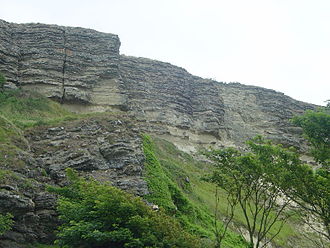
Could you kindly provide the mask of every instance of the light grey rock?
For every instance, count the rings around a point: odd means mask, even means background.
[[[101,33],[93,30],[80,28],[66,27],[54,25],[36,24],[16,24],[10,23],[0,20],[0,71],[5,74],[8,81],[7,87],[20,87],[37,91],[47,96],[62,102],[75,102],[113,105],[119,105],[126,100],[111,98],[111,95],[99,94],[104,91],[104,87],[111,90],[116,90],[120,81],[114,80],[119,78],[118,66],[120,41],[117,35]]]
[[[124,87],[129,100],[127,104],[130,110],[137,118],[153,123],[160,123],[178,128],[184,130],[191,129],[197,132],[213,134],[217,135],[218,128],[222,126],[224,115],[223,101],[219,93],[217,86],[217,82],[203,79],[189,74],[185,69],[166,63],[143,58],[121,56],[120,65],[120,71],[123,81],[125,82]]]
[[[224,121],[224,128],[220,134],[223,138],[236,144],[242,144],[245,140],[257,135],[262,135],[284,145],[297,147],[305,150],[305,143],[301,136],[301,129],[293,126],[290,120],[294,115],[301,114],[306,110],[315,108],[314,105],[294,100],[282,93],[271,90],[253,86],[249,86],[237,83],[231,83],[227,84],[223,84],[219,86],[224,102],[224,108],[225,112]]]
[[[120,65],[120,71],[128,99],[127,105],[130,113],[140,121],[140,129],[146,132],[153,132],[174,143],[183,150],[188,146],[243,146],[246,140],[257,135],[261,135],[288,146],[293,146],[305,150],[305,144],[301,136],[301,129],[293,126],[289,120],[295,115],[316,107],[315,105],[297,101],[279,92],[259,87],[245,85],[237,83],[223,83],[197,77],[190,74],[185,70],[167,63],[141,58],[121,56]]]
[[[35,203],[29,198],[16,193],[14,192],[4,190],[0,192],[0,212],[4,213],[9,212],[13,213],[14,214],[18,214],[31,211],[35,208]]]
[[[287,120],[294,115],[316,106],[297,101],[278,92],[262,88],[234,83],[228,84],[193,76],[184,69],[167,63],[144,58],[138,58],[119,54],[120,41],[117,35],[103,33],[88,29],[40,24],[16,24],[0,21],[0,70],[8,77],[8,85],[36,90],[49,97],[56,99],[77,111],[93,111],[118,110],[127,112],[141,123],[137,128],[142,131],[156,133],[173,142],[182,149],[189,143],[193,146],[203,145],[207,146],[212,145],[216,146],[231,145],[241,146],[246,139],[261,134],[284,144],[300,146],[299,129],[295,129]],[[89,162],[85,161],[76,161],[78,167]],[[54,143],[55,147],[60,145],[59,141]],[[96,168],[90,165],[91,170]]]
[[[223,83],[194,76],[182,68],[166,63],[149,59],[119,55],[120,42],[117,35],[103,33],[88,29],[41,24],[15,24],[0,20],[0,72],[6,76],[8,82],[4,87],[13,89],[20,88],[36,91],[61,103],[66,107],[77,112],[102,111],[113,111],[120,112],[122,116],[80,120],[64,125],[25,131],[26,140],[17,156],[26,165],[15,169],[20,178],[34,179],[32,188],[24,189],[15,182],[1,185],[0,198],[0,212],[10,211],[16,216],[14,229],[0,238],[0,247],[25,247],[19,244],[35,241],[49,242],[54,239],[54,230],[57,224],[55,205],[56,198],[45,191],[43,184],[65,185],[65,168],[73,168],[83,175],[93,177],[100,181],[105,181],[140,196],[148,194],[147,184],[142,177],[145,159],[142,148],[141,132],[153,133],[176,144],[182,150],[191,152],[195,151],[201,146],[235,146],[242,147],[245,140],[259,134],[263,135],[287,146],[295,146],[303,150],[305,146],[301,136],[301,129],[293,126],[288,119],[316,106],[298,101],[273,90],[233,83]]]
[[[94,174],[98,171],[109,181],[115,182],[117,178],[130,177],[132,182],[136,179],[141,179],[145,159],[142,148],[142,141],[140,135],[130,129],[132,125],[129,119],[119,121],[114,117],[110,117],[104,118],[92,118],[80,121],[75,121],[66,126],[47,128],[40,128],[27,134],[26,137],[29,142],[32,156],[39,161],[39,166],[43,168],[51,177],[57,183],[61,183],[64,179],[64,172],[66,168],[72,168],[84,174]],[[147,192],[147,187],[145,181],[142,190],[140,181],[138,185],[130,184],[130,189],[132,192]],[[45,210],[45,207],[40,208]]]

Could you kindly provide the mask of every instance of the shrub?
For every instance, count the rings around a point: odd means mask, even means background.
[[[86,180],[78,177],[75,172],[71,170],[67,170],[67,174],[70,182],[68,186],[61,188],[49,188],[50,191],[59,194],[58,209],[60,219],[63,223],[59,228],[57,244],[64,247],[140,247],[199,247],[199,240],[182,229],[179,223],[173,218],[168,216],[162,211],[156,212],[151,210],[141,199],[127,193],[114,187],[91,180]]]
[[[10,230],[12,225],[13,225],[13,219],[12,221],[13,216],[10,214],[8,213],[4,215],[2,214],[0,214],[0,235],[4,234],[6,231]]]

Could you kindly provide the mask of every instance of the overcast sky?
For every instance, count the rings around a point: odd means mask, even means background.
[[[325,105],[324,101],[330,99],[330,0],[182,0],[81,0],[1,0],[0,9],[0,18],[10,22],[37,22],[70,26],[77,26],[95,29],[99,31],[118,34],[122,44],[120,50],[122,54],[145,57],[165,61],[184,68],[193,74],[223,82],[237,82],[274,89],[282,92],[296,99],[316,104]]]

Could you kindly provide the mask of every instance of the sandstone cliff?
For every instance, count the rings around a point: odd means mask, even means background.
[[[300,142],[295,129],[286,121],[293,116],[315,106],[294,100],[281,93],[259,87],[247,86],[235,83],[222,83],[194,76],[183,69],[170,64],[148,59],[124,56],[119,54],[120,41],[117,35],[107,34],[88,29],[39,24],[14,24],[0,21],[0,71],[4,73],[8,79],[8,86],[36,90],[49,97],[57,100],[76,111],[112,111],[117,110],[129,112],[140,120],[149,123],[143,128],[163,135],[168,138],[175,139],[178,146],[186,147],[184,140],[191,144],[239,144],[247,138],[257,134],[262,134],[292,145],[298,145]]]
[[[145,132],[154,134],[170,141],[182,150],[195,152],[199,146],[223,146],[232,145],[241,146],[246,139],[259,134],[269,137],[278,142],[304,149],[300,135],[300,130],[290,124],[289,119],[294,115],[316,106],[298,101],[276,91],[235,83],[222,83],[192,75],[182,68],[166,63],[149,59],[119,55],[120,42],[118,36],[87,29],[40,24],[14,24],[0,20],[0,70],[7,78],[7,87],[33,90],[59,102],[67,108],[77,112],[109,111],[118,114],[108,119],[91,119],[73,122],[69,124],[31,130],[24,133],[24,141],[27,145],[23,147],[18,155],[25,165],[14,170],[25,180],[33,177],[35,185],[29,190],[23,189],[16,181],[1,186],[0,197],[0,211],[14,211],[17,224],[12,232],[0,242],[0,247],[20,247],[17,243],[48,240],[53,238],[53,230],[56,223],[56,215],[54,207],[54,197],[44,191],[44,183],[61,185],[63,181],[64,169],[70,167],[101,180],[110,181],[122,188],[140,195],[148,194],[147,184],[142,178],[144,158],[139,133]],[[8,166],[0,164],[0,168]]]

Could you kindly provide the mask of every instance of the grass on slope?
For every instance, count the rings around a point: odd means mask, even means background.
[[[180,151],[172,144],[163,140],[155,138],[152,141],[150,137],[144,136],[144,151],[147,159],[146,166],[146,179],[152,194],[148,196],[148,200],[163,207],[170,213],[179,219],[183,225],[193,233],[198,234],[203,237],[213,237],[212,224],[213,220],[212,215],[214,208],[214,186],[199,179],[210,170],[210,166],[206,163],[195,160],[192,156]],[[63,108],[57,103],[32,92],[16,91],[6,91],[0,93],[0,180],[15,180],[16,174],[10,172],[25,166],[25,162],[20,159],[19,153],[27,149],[28,144],[24,137],[23,133],[24,129],[35,127],[39,125],[50,125],[66,121],[88,117],[96,114],[79,115],[69,112]],[[285,246],[291,240],[291,242],[298,242],[302,240],[297,231],[293,230],[293,226],[297,226],[301,224],[298,219],[286,225],[276,240],[277,244]],[[225,242],[225,247],[246,247],[240,236],[232,232],[227,235]],[[238,226],[243,224],[243,215],[238,212],[235,221]],[[220,204],[220,211],[225,212],[225,196],[222,192],[223,204]],[[26,187],[30,187],[29,182],[21,181]],[[205,242],[210,246],[209,238],[205,238]],[[308,247],[307,245],[296,244],[301,247]]]
[[[9,90],[7,91],[0,91],[0,166],[3,168],[16,169],[24,166],[24,162],[20,159],[19,152],[26,150],[28,148],[28,144],[23,134],[23,130],[27,128],[39,125],[54,123],[74,118],[75,115],[63,109],[59,104],[37,94],[32,92],[17,90]]]
[[[73,119],[75,115],[61,107],[61,105],[51,100],[36,93],[30,91],[14,90],[7,91],[0,92],[0,115],[11,121],[15,125],[19,128],[26,128],[44,124],[50,124],[58,122],[64,120],[68,120]]]
[[[193,159],[187,154],[183,153],[174,155],[168,152],[167,148],[173,148],[167,146],[163,148],[160,144],[170,145],[170,143],[161,143],[165,142],[158,139],[152,140],[149,136],[144,135],[144,152],[146,156],[146,172],[145,176],[151,194],[147,196],[147,200],[156,204],[164,208],[170,214],[179,219],[183,226],[192,233],[199,235],[204,239],[204,247],[213,247],[214,236],[212,230],[213,218],[203,199],[194,190],[199,189],[202,193],[212,194],[211,189],[213,186],[205,182],[201,182],[199,176],[203,174],[205,168],[199,168],[193,163]],[[229,231],[224,243],[224,247],[246,247],[246,244],[241,237],[233,232]],[[183,163],[185,159],[190,160]],[[207,187],[210,191],[206,190]]]
[[[180,207],[177,206],[178,210],[176,214],[180,216],[184,216],[184,219],[188,220],[188,226],[194,223],[194,218],[200,218],[195,225],[207,235],[213,236],[212,231],[212,227],[213,215],[215,207],[215,199],[214,194],[215,190],[215,186],[200,179],[212,169],[211,165],[203,161],[198,161],[188,154],[178,150],[173,144],[164,140],[154,137],[151,141],[150,137],[145,136],[145,142],[144,146],[147,159],[147,178],[149,186],[152,192],[148,199],[149,200],[167,208],[171,210],[176,203],[172,195],[171,187],[176,187],[176,190],[190,207],[196,211],[201,212],[196,216],[188,212],[180,211]],[[313,242],[302,235],[300,231],[303,222],[296,218],[292,218],[288,223],[284,225],[280,233],[275,239],[275,243],[281,247],[313,247]],[[244,243],[239,239],[241,238],[230,231],[225,240],[224,247],[244,247]],[[234,223],[236,227],[244,226],[244,217],[242,212],[237,209],[235,216]],[[226,212],[226,196],[224,192],[220,190],[219,192],[221,201],[219,209],[223,216]]]

